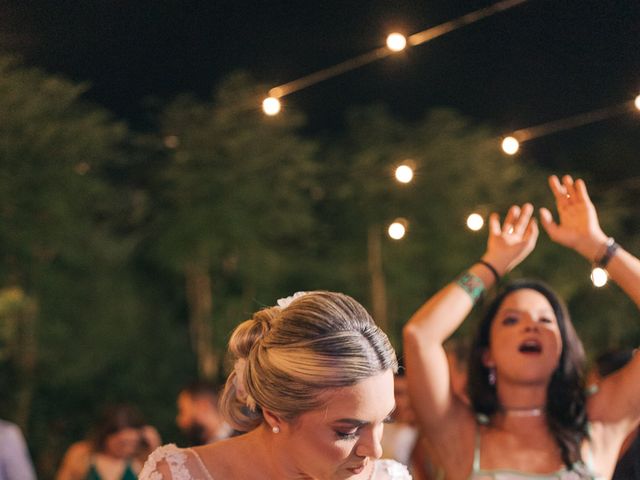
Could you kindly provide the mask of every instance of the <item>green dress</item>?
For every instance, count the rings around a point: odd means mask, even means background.
[[[137,480],[137,476],[134,472],[130,464],[127,464],[125,470],[119,480]],[[85,480],[102,480],[100,475],[97,470],[95,464],[92,462],[88,473]]]

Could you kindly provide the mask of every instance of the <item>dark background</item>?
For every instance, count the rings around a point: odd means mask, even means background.
[[[278,85],[359,55],[383,44],[387,33],[397,31],[412,34],[495,2],[485,1],[411,1],[405,0],[358,2],[322,1],[124,1],[120,0],[38,1],[0,2],[0,49],[21,55],[26,62],[92,85],[89,97],[144,130],[151,97],[164,101],[183,91],[206,96],[225,74],[243,68],[268,85]],[[412,49],[285,97],[285,101],[308,114],[310,133],[340,131],[345,110],[354,104],[384,102],[405,119],[415,119],[434,106],[448,106],[479,120],[490,122],[502,133],[629,101],[640,93],[640,3],[636,0],[530,0],[525,4],[470,25]],[[637,174],[634,162],[606,158],[612,145],[635,152],[639,145],[638,114],[630,114],[533,141],[526,146],[527,153],[546,166],[581,170],[616,179]]]

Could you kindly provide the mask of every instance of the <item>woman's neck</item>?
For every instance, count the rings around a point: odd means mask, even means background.
[[[262,425],[254,430],[244,435],[246,438],[246,444],[247,450],[251,452],[252,464],[255,470],[264,472],[264,479],[278,478],[283,479],[294,478],[289,456],[279,448],[277,440],[271,430]]]
[[[523,416],[540,416],[540,410],[544,411],[547,399],[547,385],[538,385],[498,384],[497,395],[501,410],[505,412],[512,412],[516,417],[519,413]]]

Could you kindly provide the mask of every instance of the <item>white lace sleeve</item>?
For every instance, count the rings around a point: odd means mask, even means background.
[[[185,452],[177,447],[173,443],[160,447],[151,453],[145,463],[139,476],[139,480],[190,480],[193,478],[185,464],[187,459]]]
[[[410,480],[413,479],[405,465],[394,460],[386,459],[376,460],[376,463],[374,473],[371,480]]]

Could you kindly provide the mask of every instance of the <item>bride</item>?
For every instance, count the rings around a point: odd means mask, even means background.
[[[173,445],[162,446],[150,455],[140,475],[141,480],[311,479],[318,480],[407,480],[411,478],[405,466],[391,460],[378,460],[382,452],[380,441],[384,427],[395,407],[393,391],[393,375],[397,369],[396,357],[387,337],[375,324],[364,308],[351,297],[339,293],[314,291],[279,300],[277,306],[261,310],[236,328],[229,343],[229,351],[236,360],[234,370],[228,378],[221,401],[221,409],[234,428],[248,433],[230,439],[191,449],[179,449]]]

